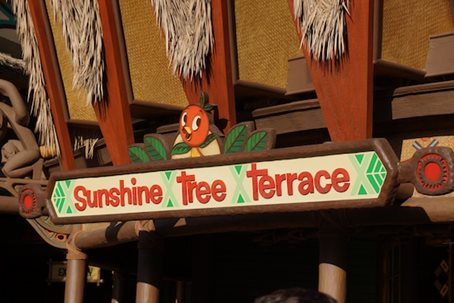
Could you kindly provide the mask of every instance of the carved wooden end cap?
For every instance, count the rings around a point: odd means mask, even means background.
[[[36,218],[47,214],[47,210],[45,207],[45,202],[46,196],[45,191],[42,190],[41,186],[33,184],[34,185],[28,185],[23,187],[20,193],[19,198],[19,212],[22,217],[29,219]]]
[[[454,190],[454,152],[451,148],[445,147],[432,147],[422,149],[416,152],[410,160],[401,163],[400,172],[402,172],[402,181],[410,182],[414,184],[416,190],[420,193],[427,195],[439,195],[446,194]]]

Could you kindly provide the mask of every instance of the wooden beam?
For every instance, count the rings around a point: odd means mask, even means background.
[[[214,49],[211,55],[211,62],[209,65],[209,72],[204,72],[200,81],[193,81],[181,79],[189,103],[194,104],[199,102],[200,93],[204,91],[208,93],[210,100],[210,104],[218,104],[219,119],[226,124],[218,126],[225,132],[236,123],[235,101],[232,74],[229,31],[228,1],[222,0],[212,0],[212,22],[214,38]]]
[[[5,196],[1,195],[3,196],[0,196],[0,214],[18,214],[19,212],[18,198],[17,197],[13,197]]]
[[[388,135],[403,135],[409,131],[421,130],[422,125],[424,130],[436,130],[446,132],[452,130],[454,125],[449,125],[448,115],[454,115],[454,80],[449,81],[429,83],[400,87],[393,90],[392,89],[377,91],[375,97],[374,123],[379,136]],[[311,99],[298,101],[261,108],[252,111],[252,116],[255,121],[257,128],[270,127],[274,129],[278,135],[301,131],[310,131],[326,127],[318,99]],[[399,120],[406,124],[405,129],[400,128],[396,133],[396,125],[391,123]],[[418,119],[425,122],[408,123],[407,119]],[[390,132],[382,132],[389,129]]]
[[[59,74],[59,69],[54,48],[53,37],[49,26],[45,9],[45,3],[41,0],[36,1],[27,1],[34,26],[35,34],[38,45],[42,68],[46,84],[46,89],[50,102],[50,106],[60,148],[60,158],[59,160],[63,170],[70,170],[74,168],[74,158],[71,141],[68,130],[66,112],[63,104],[64,100],[64,93]]]
[[[424,211],[430,221],[436,223],[445,223],[454,222],[454,207],[450,201],[452,201],[452,196],[448,196],[444,195],[446,196],[430,197],[425,196],[421,197],[412,197],[408,200],[403,203],[402,206],[404,208],[409,208],[420,209]]]
[[[347,53],[338,64],[331,62],[321,63],[312,59],[307,49],[303,48],[307,63],[328,130],[332,141],[355,140],[370,138],[372,134],[373,82],[373,15],[374,1],[370,0],[364,1],[350,1],[349,16],[347,16],[348,48]],[[293,16],[293,0],[289,0],[290,9]],[[301,39],[301,33],[297,25],[298,34]]]
[[[98,0],[101,22],[103,30],[103,39],[105,54],[105,65],[106,91],[104,100],[100,100],[94,107],[98,122],[114,165],[128,164],[130,161],[128,153],[128,145],[134,143],[132,124],[127,94],[126,81],[121,60],[120,43],[116,18],[118,18],[114,7],[115,3],[109,0]]]

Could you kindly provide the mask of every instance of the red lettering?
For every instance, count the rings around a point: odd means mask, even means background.
[[[197,186],[197,183],[195,182],[189,182],[187,187],[188,189],[188,199],[189,203],[193,203],[194,199],[193,193],[195,188],[196,190]],[[195,181],[195,176],[194,179]]]
[[[306,172],[301,172],[298,176],[298,180],[300,180],[301,181],[298,187],[298,191],[303,195],[306,195],[310,193],[314,193],[314,186],[313,177],[309,172],[305,171]]]
[[[332,184],[334,189],[338,192],[343,192],[347,191],[350,185],[350,177],[348,173],[345,169],[341,168],[338,168],[332,172]]]
[[[282,196],[282,182],[285,181],[286,177],[286,175],[284,174],[276,174],[275,179],[276,177],[276,185],[275,183],[276,189],[276,195],[278,196]]]
[[[192,191],[193,187],[191,185],[191,191],[189,194],[189,188],[188,184],[190,184],[190,182],[195,180],[195,179],[194,175],[186,175],[186,171],[182,171],[180,177],[179,175],[176,179],[177,183],[181,183],[182,185],[182,201],[183,205],[186,205],[190,202],[192,202]],[[188,199],[190,194],[190,199]]]
[[[196,193],[197,200],[201,203],[206,204],[211,199],[210,188],[209,184],[207,182],[203,182],[203,181],[198,183]]]
[[[329,192],[331,188],[332,184],[328,182],[327,181],[325,186],[322,186],[321,182],[321,178],[323,177],[327,180],[330,180],[330,175],[326,170],[322,170],[318,172],[317,172],[315,176],[315,186],[318,192],[322,194],[325,194]]]
[[[161,187],[157,185],[153,185],[150,189],[150,191],[149,192],[151,201],[155,204],[159,204],[161,203],[163,199],[162,194],[162,189]]]
[[[273,197],[275,193],[275,183],[273,178],[267,175],[264,175],[259,181],[259,191],[263,198],[268,199],[269,199]]]
[[[252,163],[251,166],[251,170],[250,170],[246,172],[248,178],[252,178],[253,194],[253,200],[257,200],[259,199],[258,195],[259,191],[258,184],[258,178],[262,176],[264,176],[268,174],[268,170],[266,169],[262,169],[258,170],[255,163]]]
[[[126,199],[125,197],[127,194],[128,198],[128,204],[131,204],[131,200],[132,196],[131,189],[126,187],[125,189],[124,184],[124,180],[120,180],[119,182],[120,186],[120,200],[121,206],[125,206],[125,203]]]
[[[137,205],[137,199],[138,201],[137,196],[138,196],[137,193],[137,188],[133,186],[132,189],[132,202],[131,200],[130,204]],[[131,184],[134,185],[135,185],[137,181],[136,182],[136,178],[132,178],[131,180]]]
[[[218,202],[220,202],[224,200],[226,196],[226,186],[224,182],[218,179],[213,182],[211,187],[212,197]]]
[[[119,199],[120,192],[118,188],[111,188],[109,191],[110,197],[111,197],[110,201],[110,205],[116,207],[120,204],[120,197]]]
[[[295,173],[288,173],[286,174],[287,182],[287,191],[289,196],[293,195],[293,183],[296,179],[297,181],[297,174]]]
[[[98,207],[102,208],[103,206],[103,201],[102,199],[104,195],[105,205],[107,206],[110,204],[109,197],[110,196],[108,190],[106,189],[103,189],[96,191],[97,196],[97,201]]]
[[[148,204],[150,203],[149,194],[149,190],[147,186],[139,186],[137,190],[137,193],[138,203],[140,205],[144,204],[142,203],[144,202]],[[146,195],[143,195],[144,194]]]
[[[87,205],[91,208],[97,208],[97,198],[96,191],[93,196],[90,190],[86,190],[87,201]]]
[[[81,186],[76,186],[74,189],[74,197],[77,202],[76,204],[75,202],[75,208],[79,211],[83,211],[85,210],[87,205],[86,198],[86,191],[85,187]],[[79,192],[83,192],[82,193],[84,197],[79,196]]]

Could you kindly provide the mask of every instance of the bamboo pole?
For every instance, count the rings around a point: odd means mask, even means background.
[[[322,213],[319,240],[319,283],[318,290],[333,297],[339,303],[346,303],[346,297],[347,275],[346,269],[347,251],[346,246],[347,240],[345,229],[345,217],[330,213]]]
[[[86,259],[67,259],[67,269],[65,289],[65,294],[64,303],[80,303],[84,302],[83,300],[84,288],[86,273]]]
[[[19,207],[17,201],[17,197],[13,197],[1,196],[0,199],[0,213],[5,214],[18,214],[19,210]]]
[[[319,291],[329,295],[337,300],[337,303],[346,303],[346,282],[347,274],[345,269],[335,265],[327,263],[319,263]]]
[[[86,277],[87,259],[87,255],[78,249],[74,244],[74,237],[79,232],[80,226],[75,226],[73,233],[70,236],[67,242],[67,247],[68,251],[66,256],[67,264],[65,290],[64,303],[82,303],[83,301],[84,289]]]

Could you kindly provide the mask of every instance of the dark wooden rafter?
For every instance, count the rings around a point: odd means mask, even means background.
[[[303,48],[307,63],[328,130],[332,141],[355,140],[370,138],[372,135],[373,85],[373,19],[374,0],[350,1],[349,16],[347,16],[348,48],[347,53],[338,64],[332,62],[322,63],[312,60],[307,49]],[[293,16],[293,0],[288,0],[289,6]],[[297,32],[301,39],[301,33],[297,24]]]
[[[232,69],[230,49],[228,8],[228,1],[222,0],[214,0],[211,2],[212,8],[212,22],[214,38],[214,49],[211,54],[209,68],[209,72],[204,72],[200,81],[181,80],[189,103],[196,104],[199,102],[200,93],[204,91],[208,93],[211,104],[218,104],[219,119],[226,124],[220,126],[225,133],[236,123],[235,101],[232,74]]]
[[[59,76],[59,70],[56,55],[54,49],[52,36],[45,11],[45,3],[41,0],[35,1],[28,1],[31,17],[33,21],[35,33],[38,45],[40,58],[46,85],[46,89],[50,102],[50,106],[60,148],[60,163],[64,171],[74,169],[74,158],[71,141],[67,124],[67,117],[64,105],[64,93]]]
[[[121,60],[120,44],[115,9],[113,1],[105,0],[98,0],[100,15],[103,31],[103,37],[105,56],[106,91],[104,100],[100,100],[94,107],[98,122],[114,165],[126,164],[130,162],[128,151],[128,146],[134,142],[131,117],[127,94],[126,81]]]

